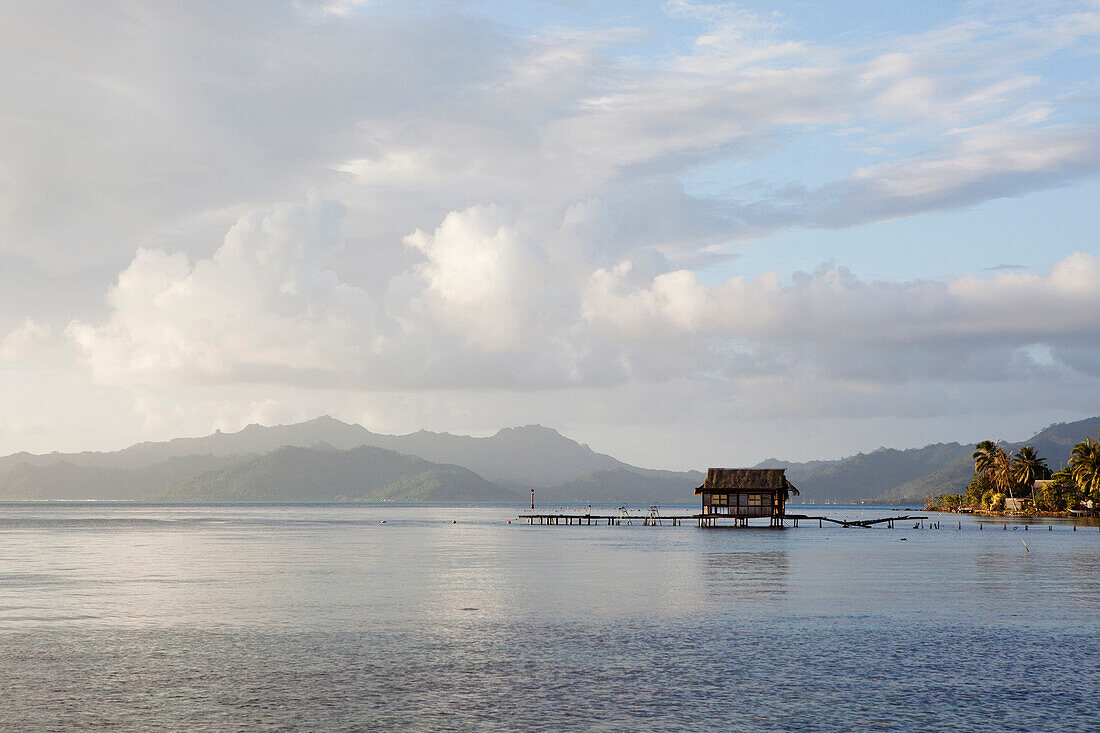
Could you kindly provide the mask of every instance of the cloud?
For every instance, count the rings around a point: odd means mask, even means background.
[[[554,294],[569,291],[568,282],[553,276],[543,248],[533,242],[523,225],[509,219],[501,209],[477,207],[449,214],[431,235],[418,231],[406,236],[406,245],[422,258],[408,270],[391,278],[380,300],[362,288],[342,282],[328,265],[341,246],[342,205],[315,196],[304,203],[263,207],[240,218],[211,257],[192,262],[185,253],[141,248],[105,296],[110,314],[101,322],[74,320],[65,331],[99,384],[164,389],[195,385],[274,384],[332,389],[477,388],[495,384],[518,387],[549,386],[573,380],[568,349],[549,355],[550,344],[562,336],[561,314],[569,310]]]
[[[21,324],[0,339],[0,365],[5,364],[25,363],[42,354],[43,350],[47,348],[52,335],[52,329],[46,324],[37,321],[31,318],[25,318]]]
[[[983,268],[983,272],[1008,271],[1017,271],[1030,269],[1029,266],[1017,264],[1002,263],[997,265]]]
[[[669,349],[696,354],[681,361],[685,370],[698,367],[719,378],[735,381],[765,375],[779,379],[803,375],[879,386],[910,381],[981,382],[1037,376],[1045,368],[1028,359],[1027,350],[1032,344],[1069,345],[1100,356],[1100,290],[1095,284],[1100,273],[1100,258],[1077,252],[1056,264],[1048,275],[1002,272],[991,279],[968,276],[946,281],[885,282],[860,280],[841,267],[824,266],[812,274],[799,274],[787,285],[770,273],[751,278],[734,277],[716,285],[703,284],[692,271],[666,272],[641,285],[631,282],[632,266],[629,261],[595,271],[584,293],[581,310],[587,324],[607,338],[638,345],[643,354],[659,354]],[[1078,369],[1077,360],[1060,362],[1062,368]]]
[[[841,227],[928,211],[961,208],[992,198],[1018,195],[1030,190],[1062,185],[1085,176],[1094,175],[1100,163],[1100,128],[1048,126],[1040,129],[1004,127],[997,129],[982,128],[958,132],[942,150],[932,155],[900,162],[881,164],[856,170],[845,181],[826,186],[807,202],[811,211],[810,222],[824,226]]]
[[[330,378],[352,367],[360,350],[370,351],[375,305],[359,290],[345,286],[324,266],[339,244],[338,225],[344,209],[337,204],[314,198],[302,205],[284,205],[258,210],[238,220],[212,257],[191,264],[186,254],[141,248],[106,296],[111,316],[99,326],[76,320],[67,329],[99,383],[161,385],[168,383],[215,383]]]
[[[1097,377],[1096,258],[1068,252],[1049,273],[1007,271],[935,281],[865,281],[835,264],[792,278],[776,271],[711,283],[702,272],[769,234],[799,227],[847,228],[1066,185],[1100,173],[1100,133],[1081,105],[1093,82],[1050,72],[1088,57],[1100,26],[1094,7],[970,7],[954,22],[911,36],[815,38],[797,34],[781,15],[758,15],[728,4],[667,3],[675,23],[622,28],[618,17],[587,27],[510,28],[454,5],[411,13],[369,3],[292,1],[249,5],[104,2],[95,7],[6,4],[0,12],[0,288],[23,292],[49,274],[83,292],[3,315],[35,316],[0,341],[0,361],[15,365],[57,340],[58,323],[97,382],[140,394],[151,424],[297,414],[286,401],[339,406],[351,394],[364,415],[386,394],[470,417],[486,393],[551,410],[566,394],[610,420],[691,411],[719,420],[743,414],[922,415],[960,408],[967,388],[991,410],[1001,399],[981,385],[1042,385],[1055,403]],[[173,395],[186,393],[196,405],[173,412]],[[39,63],[42,47],[57,51],[49,64]]]
[[[431,235],[417,230],[405,238],[404,244],[424,255],[425,261],[415,267],[415,273],[425,286],[409,305],[410,309],[459,332],[476,345],[491,352],[519,345],[535,329],[547,295],[554,285],[550,265],[528,236],[511,225],[496,207],[475,207],[462,212],[451,212]]]
[[[324,18],[328,16],[334,16],[342,18],[370,4],[370,0],[296,0],[296,3],[308,17],[315,17]]]
[[[1100,14],[1087,8],[986,18],[977,11],[933,31],[869,43],[795,39],[781,15],[760,16],[728,4],[669,2],[665,10],[694,29],[679,55],[640,55],[639,45],[660,28],[560,27],[520,31],[460,12],[396,13],[351,0],[336,2],[285,2],[227,9],[218,4],[103,3],[94,11],[37,12],[16,4],[0,10],[0,90],[7,114],[0,122],[0,255],[33,257],[49,269],[116,266],[138,246],[167,247],[200,256],[208,236],[260,202],[297,199],[310,186],[346,203],[352,229],[394,247],[409,231],[433,229],[449,212],[496,205],[520,210],[525,218],[553,216],[582,202],[619,200],[620,226],[628,229],[633,212],[649,206],[646,191],[680,186],[681,205],[667,209],[659,245],[666,256],[702,256],[772,231],[801,226],[839,227],[962,206],[1058,185],[1098,172],[1096,126],[1068,114],[1077,91],[1036,73],[1053,53],[1075,53],[1098,32]],[[881,154],[824,184],[777,175],[752,193],[704,197],[682,185],[699,163],[761,161],[808,134]],[[65,50],[51,66],[30,64],[42,46]]]
[[[383,299],[340,281],[327,265],[341,245],[342,206],[315,197],[302,204],[267,207],[240,218],[211,257],[192,264],[185,255],[141,248],[106,297],[111,312],[101,324],[75,321],[66,329],[99,383],[144,386],[280,384],[296,388],[367,390],[552,390],[695,381],[719,384],[732,395],[751,390],[783,401],[812,384],[866,397],[903,384],[1041,381],[1092,373],[1082,365],[1100,354],[1100,257],[1073,253],[1044,274],[1000,270],[993,276],[899,282],[862,280],[843,268],[829,263],[784,283],[776,272],[706,284],[692,270],[672,269],[667,259],[641,251],[608,267],[555,244],[568,239],[569,224],[543,231],[501,207],[477,207],[449,213],[434,231],[409,233],[404,244],[422,259],[391,279]]]
[[[218,226],[228,219],[224,212],[299,195],[306,188],[330,184],[339,176],[328,168],[342,160],[367,157],[360,124],[382,113],[410,119],[456,90],[482,84],[494,54],[509,45],[485,24],[453,14],[445,17],[394,17],[370,12],[355,1],[311,3],[283,2],[233,8],[210,2],[133,4],[109,1],[92,8],[48,1],[34,6],[5,5],[0,11],[0,101],[7,112],[0,123],[0,213],[5,234],[0,251],[26,254],[58,266],[78,267],[112,254],[131,253],[139,243],[162,239],[184,248],[204,217],[221,211]],[[51,64],[36,63],[42,48],[54,50]]]

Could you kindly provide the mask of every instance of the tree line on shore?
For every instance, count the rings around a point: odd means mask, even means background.
[[[1100,507],[1100,440],[1088,436],[1072,448],[1068,465],[1053,473],[1031,445],[1022,447],[1014,454],[1006,451],[995,442],[988,440],[978,443],[973,454],[974,472],[963,494],[943,494],[928,501],[929,510],[956,511],[963,508],[1002,511],[1006,508],[1006,500],[1028,499],[1028,511],[1039,513],[1059,513],[1080,508]]]

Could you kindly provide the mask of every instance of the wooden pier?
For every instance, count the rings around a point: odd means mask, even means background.
[[[906,515],[865,520],[841,520],[820,516],[814,516],[786,514],[781,519],[793,521],[793,526],[797,528],[799,520],[815,520],[819,521],[819,527],[823,527],[823,522],[828,522],[840,525],[845,528],[854,527],[869,528],[875,524],[886,523],[888,527],[892,529],[895,521],[925,520],[928,516]]]
[[[564,512],[536,513],[533,488],[531,495],[531,512],[518,515],[529,524],[552,525],[632,525],[636,520],[643,526],[657,526],[667,522],[674,526],[681,526],[685,520],[694,522],[701,528],[732,527],[749,527],[749,518],[768,518],[770,528],[780,529],[789,525],[797,528],[800,521],[817,519],[820,528],[826,521],[840,526],[868,528],[884,522],[891,529],[896,521],[922,520],[928,517],[907,515],[868,519],[835,519],[829,517],[787,513],[785,508],[789,495],[798,495],[798,490],[785,478],[785,469],[763,469],[709,468],[704,483],[694,490],[694,494],[701,497],[700,513],[661,516],[659,503],[651,505],[644,516],[632,515],[624,504],[612,514],[593,514],[591,504],[585,514]]]
[[[542,513],[527,513],[519,515],[519,520],[526,520],[528,524],[563,525],[594,525],[604,524],[608,526],[631,525],[636,523],[640,526],[658,526],[666,522],[673,526],[680,526],[684,520],[695,520],[702,515],[676,515],[658,516],[615,514],[608,515],[594,514]]]
[[[618,514],[578,514],[562,512],[540,513],[531,512],[520,514],[518,519],[530,525],[583,525],[587,526],[603,524],[607,526],[660,526],[667,522],[671,526],[682,526],[685,521],[694,521],[700,528],[729,527],[748,527],[748,517],[741,517],[706,513],[675,515],[661,515],[652,509],[648,514],[633,515],[621,510]],[[885,523],[888,528],[893,528],[896,521],[927,520],[927,516],[906,515],[869,519],[836,519],[828,517],[797,514],[785,514],[773,518],[772,527],[781,528],[788,526],[783,523],[789,520],[795,528],[800,521],[817,520],[821,528],[826,521],[845,528],[854,527],[866,528]],[[731,519],[733,524],[718,524],[719,519]]]

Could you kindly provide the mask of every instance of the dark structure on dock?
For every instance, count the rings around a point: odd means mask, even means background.
[[[735,526],[747,526],[748,519],[768,517],[772,527],[781,527],[785,513],[785,504],[790,494],[798,495],[798,490],[785,478],[785,469],[747,469],[709,468],[705,482],[693,492],[702,496],[702,507],[699,519],[700,526],[714,526],[718,518],[733,518]]]
[[[790,520],[792,527],[799,527],[799,520],[817,520],[820,528],[826,521],[846,528],[855,527],[867,529],[879,523],[893,529],[895,521],[923,520],[928,517],[903,515],[870,519],[836,519],[828,517],[786,513],[786,502],[791,494],[799,495],[798,490],[785,478],[785,469],[744,469],[710,468],[704,483],[695,489],[694,494],[703,496],[701,513],[684,515],[661,515],[658,504],[653,505],[646,516],[631,515],[625,506],[620,506],[616,514],[593,514],[591,504],[585,514],[571,513],[561,510],[556,512],[520,514],[518,518],[532,525],[589,525],[604,523],[609,526],[632,525],[636,519],[642,526],[656,527],[666,522],[678,527],[686,520],[696,520],[699,527],[719,527],[718,519],[733,520],[732,527],[747,527],[749,518],[769,518],[771,528],[784,528],[784,520]]]

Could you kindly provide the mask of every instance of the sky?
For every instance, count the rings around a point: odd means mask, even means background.
[[[505,426],[541,423],[637,465],[672,469],[837,457],[878,448],[1027,437],[1049,423],[1100,415],[1100,1],[908,2],[858,0],[745,2],[399,2],[346,0],[18,2],[0,4],[0,453],[119,449],[131,443],[330,415],[380,432],[443,431],[486,436]]]

